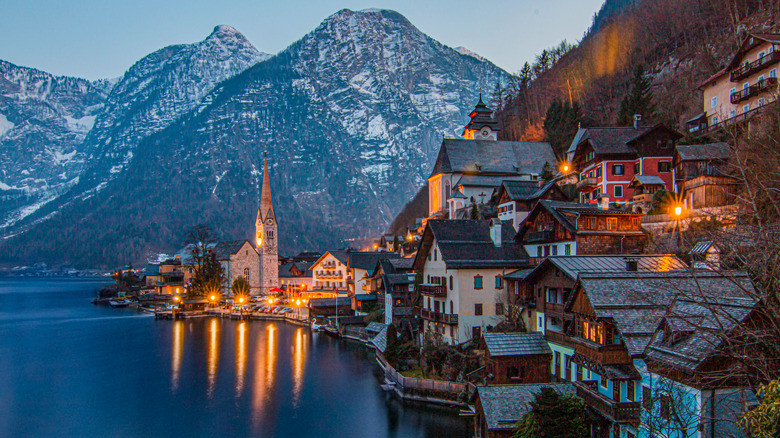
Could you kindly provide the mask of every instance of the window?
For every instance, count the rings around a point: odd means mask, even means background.
[[[634,174],[639,174],[640,172],[640,163],[635,163],[634,166]]]
[[[496,315],[504,315],[504,304],[499,302],[500,303],[496,303],[496,310],[495,308]]]
[[[713,96],[711,99],[711,108],[716,108],[717,106],[717,96]]]
[[[454,336],[454,326],[452,325],[450,325],[450,337],[453,338]]]
[[[450,276],[449,279],[449,288],[451,292],[453,289],[453,276]]]
[[[560,352],[556,351],[555,354],[555,368],[554,375],[559,375],[559,373],[561,362]]]
[[[764,57],[766,52],[762,51],[758,53],[758,58],[760,59]]]
[[[624,175],[625,172],[623,164],[615,164],[613,165],[612,166],[612,171],[613,175]]]
[[[717,125],[719,123],[719,119],[716,115],[714,118],[713,116],[712,123],[713,125]]]
[[[737,117],[736,116],[736,111],[735,109],[731,109],[729,113],[729,118]]]
[[[758,77],[758,82],[763,82],[765,79],[765,74],[764,76],[763,74]]]
[[[614,188],[614,193],[615,197],[619,198],[623,197],[623,186],[619,185],[616,185]]]
[[[552,255],[556,256],[557,254],[558,256],[558,247],[557,245],[553,245],[552,248]]]
[[[449,305],[449,312],[450,314],[454,314],[453,306],[453,302],[454,301],[450,300]]]
[[[660,398],[660,415],[663,419],[669,421],[671,414],[671,398],[667,395],[662,395]]]
[[[612,231],[616,231],[617,229],[617,218],[606,218],[606,224],[607,230]]]
[[[599,381],[602,388],[606,389],[608,388],[609,380],[606,378],[602,376]]]
[[[432,260],[432,256],[430,252],[429,252],[427,256],[427,260],[430,261]]]
[[[542,246],[538,246],[537,249],[537,257],[541,258],[542,256]]]
[[[544,248],[544,256],[546,257],[550,255],[550,245],[545,245]]]
[[[627,381],[626,384],[626,390],[627,388],[626,396],[627,400],[631,402],[635,401],[635,383],[632,381]]]
[[[602,176],[602,168],[600,165],[596,170],[596,178],[598,178]]]
[[[769,77],[772,78],[776,78],[777,76],[777,70],[776,68],[769,71]]]
[[[642,405],[645,410],[652,410],[652,395],[651,388],[643,385],[642,388]]]
[[[571,244],[565,244],[565,255],[571,255]]]
[[[763,106],[765,103],[765,97],[764,99],[763,97],[758,99],[758,106]]]
[[[437,261],[437,251],[435,248],[433,253],[434,255],[434,256],[433,260],[436,261]]]
[[[474,288],[477,289],[482,289],[483,287],[483,282],[482,284],[483,277],[478,275],[474,277]]]
[[[476,303],[474,306],[474,312],[475,316],[481,316],[483,313],[482,303]]]
[[[736,94],[737,92],[737,91],[736,87],[732,87],[729,91],[729,94],[730,96]]]
[[[743,113],[746,113],[750,111],[750,106],[751,105],[747,104],[743,106]]]
[[[595,230],[596,228],[596,218],[594,217],[587,217],[585,222],[586,226],[586,229],[591,230]]]
[[[662,161],[658,162],[658,172],[669,172],[670,170],[671,165],[670,162],[666,161]]]
[[[269,230],[268,233],[268,237],[269,239],[273,239],[274,237],[274,232],[271,230]]]

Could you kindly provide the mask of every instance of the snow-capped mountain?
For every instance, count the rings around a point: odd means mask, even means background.
[[[16,209],[27,208],[43,200],[51,199],[64,191],[75,182],[84,166],[85,156],[80,146],[103,108],[113,83],[109,81],[92,82],[82,79],[52,75],[35,69],[22,67],[0,60],[0,202],[0,226],[4,224],[3,215]]]
[[[0,230],[8,229],[47,204],[54,210],[71,201],[74,196],[89,196],[118,174],[133,156],[134,149],[140,140],[164,128],[183,114],[197,106],[216,84],[271,56],[256,50],[239,32],[228,26],[217,26],[206,39],[198,43],[168,46],[141,59],[117,80],[92,82],[71,78],[58,78],[38,71],[0,62],[0,127],[3,154],[0,158],[0,196],[14,197],[15,201],[0,210]],[[37,152],[27,156],[32,137]]]
[[[326,19],[319,27],[275,56],[225,80],[172,123],[153,132],[154,123],[142,122],[130,110],[120,117],[109,111],[98,119],[88,138],[102,139],[91,153],[96,164],[70,193],[67,205],[43,207],[25,222],[48,218],[0,244],[0,252],[9,255],[0,261],[35,260],[59,249],[57,262],[83,266],[108,265],[142,259],[145,252],[165,250],[180,245],[189,226],[206,222],[226,238],[250,237],[258,203],[263,152],[267,147],[282,252],[307,248],[329,249],[346,239],[381,231],[426,180],[443,135],[459,135],[482,89],[489,89],[508,74],[489,62],[459,53],[426,36],[397,12],[373,10],[359,11],[342,10]],[[121,81],[112,91],[107,108],[134,106],[123,97],[142,86],[124,88]],[[138,131],[136,124],[151,133],[139,142],[114,143]],[[151,95],[165,92],[165,84],[140,81]],[[166,117],[168,107],[145,113]],[[157,52],[156,59],[175,57]]]

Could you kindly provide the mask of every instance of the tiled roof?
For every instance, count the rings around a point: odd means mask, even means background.
[[[539,332],[528,332],[524,333],[486,333],[483,335],[486,346],[491,357],[504,356],[528,355],[547,354],[553,354],[546,340],[543,333]]]
[[[370,322],[366,327],[366,332],[371,332],[378,333],[387,327],[386,325],[378,322]]]
[[[385,278],[386,286],[401,285],[406,285],[414,283],[414,274],[410,273],[397,273],[395,274],[385,274]]]
[[[351,299],[347,297],[340,297],[338,298],[311,298],[309,301],[309,306],[314,308],[327,307],[336,307],[336,300],[338,300],[338,307],[351,307]]]
[[[719,142],[721,143],[698,144],[692,145],[678,145],[676,149],[682,161],[714,160],[719,159],[724,160],[730,158],[732,154],[730,146],[726,143]]]
[[[542,143],[484,140],[444,139],[432,171],[431,176],[441,173],[468,173],[475,174],[479,173],[511,175],[522,175],[539,174],[545,162],[553,164],[557,162],[552,146],[548,143]]]
[[[671,254],[661,254],[659,255],[586,255],[564,256],[549,256],[533,270],[533,273],[526,276],[535,276],[543,272],[551,266],[555,266],[571,279],[576,280],[580,273],[595,272],[627,272],[627,260],[637,261],[637,271],[664,272],[674,270],[684,270],[689,267],[682,260]]]
[[[593,148],[596,154],[637,154],[627,143],[653,129],[652,127],[640,127],[638,128],[630,127],[598,127],[582,128],[577,134],[571,144],[567,152],[572,153],[576,151],[577,147],[585,141],[589,141]]]
[[[583,214],[592,215],[631,215],[642,216],[628,209],[616,209],[612,208],[605,210],[589,204],[576,203],[541,199],[528,216],[534,215],[534,211],[539,208],[545,208],[560,224],[573,233],[577,233],[576,217]],[[529,220],[525,220],[520,226],[524,229]]]
[[[387,326],[384,326],[379,332],[371,341],[378,351],[384,353],[386,349],[387,345],[387,340],[386,336],[387,332]]]
[[[570,383],[550,383],[546,384],[498,385],[477,387],[477,393],[481,403],[488,429],[493,430],[513,430],[518,422],[530,409],[530,404],[543,387],[548,387],[562,394],[575,395],[576,391],[574,385]]]
[[[501,186],[502,182],[507,181],[523,181],[524,178],[526,182],[533,182],[531,181],[527,181],[527,177],[519,176],[514,177],[502,175],[464,175],[452,186],[457,187],[461,186],[468,187],[490,187],[497,188]],[[533,183],[538,185],[538,183],[534,182]]]
[[[534,271],[534,268],[529,268],[525,269],[519,269],[512,272],[503,276],[506,280],[507,278],[512,279],[522,280],[526,279],[529,274]]]
[[[506,180],[501,184],[511,201],[517,201],[534,200],[539,198],[556,184],[554,181],[545,182],[540,188],[539,181],[516,181]]]
[[[488,268],[515,268],[528,267],[528,256],[523,246],[514,241],[514,229],[509,222],[502,223],[502,245],[498,247],[494,245],[490,235],[491,220],[429,220],[423,238],[429,241],[435,238],[441,253],[441,257],[448,269],[456,269],[463,268],[467,269]],[[423,258],[428,256],[426,251],[418,251],[415,262],[415,266],[421,266]]]
[[[414,262],[414,258],[399,258],[397,259],[389,259],[388,262],[397,270],[413,270]]]

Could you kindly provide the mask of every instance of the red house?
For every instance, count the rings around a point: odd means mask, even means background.
[[[603,196],[614,202],[626,203],[631,202],[634,194],[629,185],[635,175],[654,175],[664,180],[666,190],[674,190],[674,175],[672,164],[676,141],[682,136],[673,130],[662,125],[650,127],[643,127],[636,123],[634,127],[599,127],[579,129],[567,153],[570,162],[574,168],[578,169],[580,180],[577,186],[580,191],[580,202],[594,202]]]

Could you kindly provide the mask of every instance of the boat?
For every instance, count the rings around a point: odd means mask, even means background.
[[[124,299],[111,299],[113,300],[109,300],[109,305],[114,308],[126,307],[129,305],[129,301],[128,301]]]

